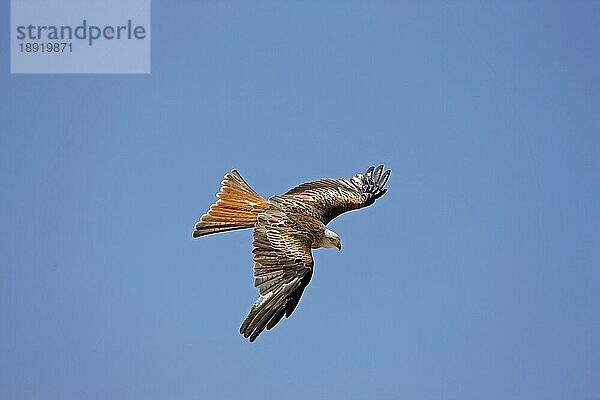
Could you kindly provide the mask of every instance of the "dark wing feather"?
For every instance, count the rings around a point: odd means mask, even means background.
[[[311,245],[316,226],[321,223],[311,218],[300,215],[289,215],[279,210],[271,209],[259,214],[254,234],[254,267],[255,285],[259,290],[260,296],[240,328],[240,332],[252,342],[265,328],[270,329],[276,325],[284,315],[288,318],[296,307],[304,289],[308,284],[312,276],[313,262],[311,251]]]
[[[376,168],[371,167],[363,174],[357,174],[349,179],[333,179],[329,178],[302,184],[290,190],[283,195],[270,197],[269,201],[282,209],[315,217],[325,224],[329,223],[334,218],[345,212],[368,206],[372,204],[387,191],[385,185],[390,175],[390,170],[384,171],[383,164]]]

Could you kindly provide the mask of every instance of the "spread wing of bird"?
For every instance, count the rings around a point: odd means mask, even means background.
[[[289,317],[296,307],[305,288],[311,279],[314,265],[311,250],[311,245],[316,227],[323,224],[313,218],[302,215],[285,213],[280,210],[273,208],[259,214],[254,234],[254,267],[255,285],[259,290],[260,296],[251,309],[249,314],[241,326],[240,332],[252,342],[265,328],[269,330],[277,324],[283,316]]]
[[[336,217],[345,212],[368,206],[372,204],[388,190],[384,187],[390,177],[391,170],[384,171],[383,164],[376,168],[371,167],[363,174],[357,174],[349,179],[334,179],[328,178],[302,184],[290,190],[283,195],[270,197],[269,201],[283,209],[312,216],[320,220],[325,225]]]

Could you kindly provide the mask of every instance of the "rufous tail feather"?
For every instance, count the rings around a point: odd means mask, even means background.
[[[259,213],[269,208],[270,204],[253,190],[244,180],[237,170],[233,169],[230,173],[226,174],[221,184],[220,192],[217,195],[218,201],[211,206],[208,212],[204,214],[196,224],[192,235],[194,238],[214,233],[254,227]]]

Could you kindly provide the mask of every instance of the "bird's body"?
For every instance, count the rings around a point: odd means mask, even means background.
[[[370,167],[365,174],[358,174],[349,179],[324,179],[300,185],[282,195],[273,196],[266,200],[253,191],[236,170],[226,175],[221,184],[221,191],[216,195],[219,199],[195,225],[193,237],[239,229],[254,228],[254,238],[253,243],[255,287],[259,290],[260,295],[239,331],[252,342],[265,329],[272,329],[284,315],[288,317],[294,311],[305,288],[311,279],[314,265],[311,249],[323,247],[335,247],[342,250],[339,235],[325,227],[331,220],[344,212],[368,206],[386,192],[385,186],[391,171],[383,172],[383,165],[376,169]]]

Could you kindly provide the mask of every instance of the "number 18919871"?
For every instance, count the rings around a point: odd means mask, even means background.
[[[51,53],[55,53],[72,52],[72,43],[37,43],[19,43],[20,51],[28,53],[44,53],[42,52]]]

